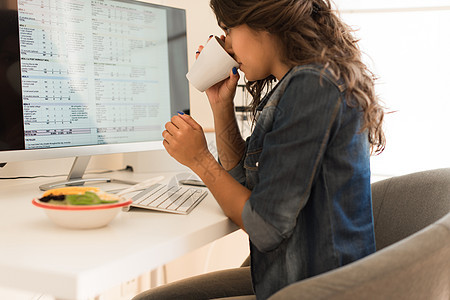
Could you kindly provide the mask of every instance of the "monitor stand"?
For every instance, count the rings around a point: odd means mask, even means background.
[[[129,181],[110,178],[106,177],[88,178],[83,178],[83,176],[90,160],[91,156],[80,156],[75,158],[75,159],[70,172],[66,180],[64,181],[50,183],[41,185],[39,188],[43,191],[56,188],[70,186],[81,186],[86,183],[97,182],[115,182],[132,185],[139,183],[137,182]]]

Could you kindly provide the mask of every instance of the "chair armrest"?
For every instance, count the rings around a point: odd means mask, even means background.
[[[450,212],[444,218],[409,237],[360,260],[335,270],[298,282],[286,287],[270,297],[270,300],[298,299],[301,294],[301,299],[410,299],[448,299],[450,292],[450,286],[448,282],[450,275],[450,231],[449,224]]]

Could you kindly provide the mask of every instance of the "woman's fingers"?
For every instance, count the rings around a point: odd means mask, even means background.
[[[203,45],[200,45],[196,53],[196,59],[197,59],[204,47]]]
[[[172,137],[172,135],[166,130],[165,130],[162,132],[163,142],[164,143],[168,145],[170,144]]]
[[[203,49],[205,47],[202,45],[201,44],[196,52],[196,56],[195,56],[196,58],[196,60]],[[214,35],[210,35],[208,39],[205,44],[209,42]]]
[[[173,122],[168,122],[167,124],[166,122],[165,128],[167,132],[170,136],[176,136],[180,130]]]
[[[176,119],[175,126],[184,126],[184,122],[183,124],[182,121],[186,122],[186,124],[193,128],[192,129],[200,131],[202,130],[202,127],[189,115],[184,114],[180,114],[178,119]]]
[[[165,125],[165,129],[162,134],[163,138],[169,143],[178,137],[180,133],[187,130],[191,128],[197,130],[201,129],[200,125],[194,121],[191,117],[186,115],[180,116],[181,115],[177,115],[172,117],[171,122],[166,123]]]
[[[171,121],[165,124],[165,130],[161,133],[164,139],[163,144],[169,154],[179,162],[189,167],[197,163],[197,159],[207,154],[208,153],[206,140],[202,128],[195,120],[181,112],[177,115],[172,117]]]

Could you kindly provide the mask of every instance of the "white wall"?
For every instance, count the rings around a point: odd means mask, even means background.
[[[389,111],[395,112],[386,116],[386,128],[387,145],[384,153],[372,159],[372,170],[374,174],[391,176],[423,170],[450,166],[449,143],[447,131],[450,127],[450,96],[448,92],[450,61],[450,1],[372,1],[338,0],[337,4],[345,21],[355,29],[359,29],[355,34],[361,39],[360,45],[365,54],[365,61],[379,78],[376,89]]]
[[[332,0],[337,6],[340,12],[346,13],[351,11],[355,12],[361,10],[400,10],[402,11],[414,9],[421,9],[441,7],[448,7],[450,4],[447,0],[429,0],[425,1],[421,0],[363,0],[365,1],[357,0]]]

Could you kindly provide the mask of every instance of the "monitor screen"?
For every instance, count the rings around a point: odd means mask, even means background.
[[[165,123],[178,111],[189,111],[189,98],[188,83],[186,77],[187,65],[186,19],[185,10],[131,0],[60,0],[56,1],[18,0],[16,7],[0,10],[0,162],[61,157],[91,155],[162,149],[161,136]]]

